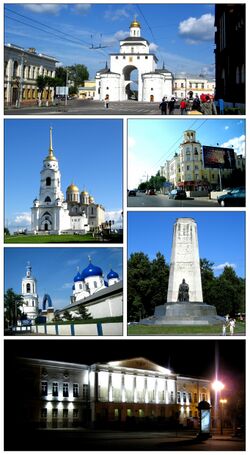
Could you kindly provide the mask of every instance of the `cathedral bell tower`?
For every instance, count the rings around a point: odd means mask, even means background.
[[[46,157],[43,161],[43,167],[40,173],[40,185],[39,198],[34,200],[32,209],[31,210],[31,231],[34,233],[43,233],[50,231],[51,233],[60,234],[63,229],[68,230],[70,227],[70,219],[66,204],[64,200],[64,196],[61,190],[61,176],[57,159],[54,155],[52,140],[52,128],[50,128],[50,135],[48,155]]]
[[[33,320],[37,317],[38,313],[38,300],[37,287],[37,283],[36,279],[32,276],[32,268],[29,262],[28,261],[26,268],[26,275],[22,280],[22,287],[23,305],[21,308],[22,312],[27,315],[27,318]]]

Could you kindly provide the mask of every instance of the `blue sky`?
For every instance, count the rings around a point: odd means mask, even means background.
[[[30,219],[30,209],[35,198],[39,196],[40,174],[43,164],[43,159],[47,156],[49,145],[49,128],[53,126],[53,144],[54,154],[58,160],[61,173],[61,189],[66,196],[66,189],[72,182],[79,187],[80,191],[85,189],[95,198],[95,202],[101,204],[105,207],[108,219],[119,220],[122,207],[122,121],[106,119],[48,120],[43,119],[37,120],[19,120],[5,120],[5,222],[10,229],[20,226],[26,226]]]
[[[88,255],[91,255],[91,262],[95,265],[99,266],[103,271],[105,279],[111,268],[118,273],[122,280],[122,248],[67,248],[63,247],[57,248],[39,247],[31,248],[18,248],[4,248],[5,262],[5,274],[4,281],[5,291],[9,288],[13,288],[16,293],[21,293],[21,283],[22,279],[26,274],[26,267],[28,260],[31,264],[32,268],[32,276],[37,279],[37,283],[40,306],[41,309],[42,300],[45,293],[49,294],[55,308],[62,308],[70,303],[70,296],[72,292],[73,279],[77,272],[77,266],[81,272],[89,263]]]
[[[219,145],[225,147],[233,147],[237,154],[241,154],[245,156],[245,120],[239,119],[202,119],[192,120],[186,119],[130,119],[128,122],[128,188],[136,188],[141,181],[145,181],[147,177],[155,174],[166,161],[173,158],[175,152],[179,153],[179,146],[182,141],[184,131],[188,129],[192,129],[196,131],[196,138],[203,145]]]
[[[128,258],[132,252],[144,252],[152,260],[159,250],[165,257],[168,264],[170,261],[172,245],[173,227],[177,218],[182,217],[190,217],[196,220],[197,226],[200,258],[205,258],[214,263],[214,271],[217,276],[223,271],[225,265],[231,265],[235,270],[238,276],[245,277],[245,212],[207,212],[178,211],[174,212],[128,212]]]
[[[214,4],[97,4],[23,3],[17,4],[7,3],[5,7],[5,43],[13,43],[25,48],[34,47],[40,52],[53,56],[64,65],[79,63],[85,64],[89,68],[90,78],[94,77],[97,70],[104,67],[109,54],[119,50],[119,40],[128,36],[130,23],[136,16],[141,25],[142,36],[151,43],[151,49],[157,56],[159,60],[159,68],[165,61],[165,67],[174,73],[205,74],[214,75]],[[90,49],[92,44],[97,47],[100,43],[106,48],[96,50]]]

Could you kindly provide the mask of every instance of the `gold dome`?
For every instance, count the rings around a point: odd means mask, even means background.
[[[56,157],[54,155],[50,154],[51,155],[48,155],[45,159],[48,161],[57,161]]]
[[[132,23],[131,22],[130,28],[135,27],[141,28],[139,27],[141,27],[139,22],[135,19]]]
[[[67,191],[78,192],[79,192],[79,188],[75,185],[72,183],[69,187],[68,185]]]
[[[89,193],[87,191],[83,191],[82,190],[81,195],[88,196],[89,196]]]

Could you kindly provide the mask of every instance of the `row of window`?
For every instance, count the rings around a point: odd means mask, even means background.
[[[140,60],[138,59],[143,58],[142,56],[137,55],[137,59]],[[121,59],[126,59],[126,55],[121,57],[123,58]],[[144,59],[148,59],[148,56],[144,56],[144,58]],[[117,59],[119,59],[119,56],[114,57]],[[133,53],[133,51],[130,52]]]
[[[66,382],[63,382],[62,387],[62,396],[65,397],[69,397],[70,388],[70,384]],[[58,382],[53,382],[52,385],[52,390],[51,392],[53,397],[58,397],[59,393],[60,387]],[[41,395],[44,396],[48,396],[49,392],[48,389],[48,382],[46,381],[42,381],[41,384]],[[73,397],[77,398],[78,397],[80,396],[79,388],[79,384],[77,383],[73,383],[72,387],[72,391]],[[82,396],[84,400],[88,400],[88,385],[84,384],[83,383]]]
[[[42,408],[40,411],[40,415],[42,419],[46,419],[48,416],[48,409],[46,408]],[[59,410],[57,408],[53,408],[52,411],[52,417],[53,419],[57,419],[59,414]],[[65,408],[65,409],[62,410],[62,418],[64,419],[68,419],[69,417],[69,410]],[[77,419],[79,416],[79,409],[73,409],[73,419]]]
[[[198,402],[198,397],[197,393],[193,393],[193,397],[191,392],[182,392],[182,394],[179,390],[177,393],[177,403],[181,403],[186,404],[188,399],[189,404],[193,402],[196,403]],[[201,393],[203,394],[200,394],[200,400],[207,400],[207,396],[205,393]]]
[[[31,66],[24,65],[23,68],[23,72],[22,76],[26,79],[30,79],[34,80],[35,79],[40,75],[44,76],[53,77],[55,74],[55,72],[51,70],[48,70],[42,67],[37,67],[30,65]],[[20,63],[16,61],[14,61],[13,68],[12,77],[20,77],[21,75],[21,68],[22,68]],[[10,61],[9,59],[9,62],[5,61],[5,76],[8,76],[8,64]]]

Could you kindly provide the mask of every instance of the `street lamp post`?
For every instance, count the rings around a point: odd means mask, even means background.
[[[217,429],[218,409],[218,396],[220,397],[221,392],[224,388],[225,387],[223,383],[217,379],[213,382],[212,387],[215,392],[215,429]],[[221,430],[222,432],[222,421],[220,426]],[[220,422],[222,417],[220,414]]]
[[[223,435],[223,431],[224,415],[224,404],[228,403],[227,402],[227,399],[220,399],[220,403],[221,419],[221,424],[220,431],[221,435]]]

